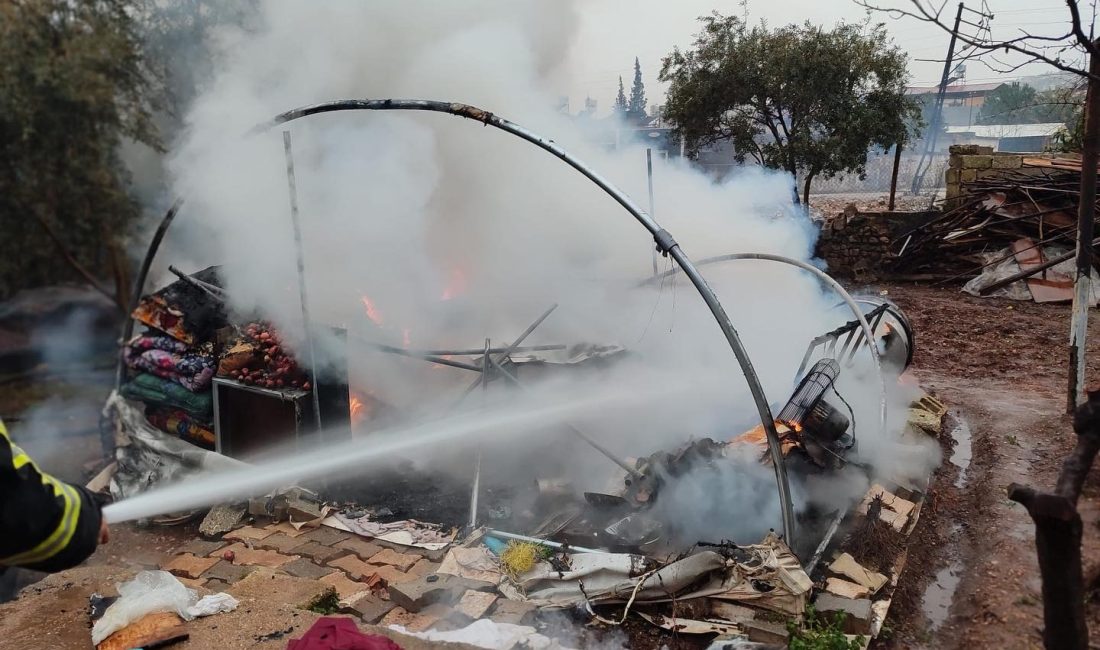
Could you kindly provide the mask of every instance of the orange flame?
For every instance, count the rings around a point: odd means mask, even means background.
[[[366,310],[366,314],[369,319],[377,325],[380,326],[384,323],[380,313],[368,296],[362,295],[361,300]]]
[[[445,301],[450,300],[459,295],[465,292],[467,282],[465,274],[461,268],[455,267],[450,270],[448,278],[448,282],[439,300]]]
[[[358,396],[354,395],[350,395],[349,406],[350,418],[353,425],[357,424],[370,417],[371,409],[369,404]]]

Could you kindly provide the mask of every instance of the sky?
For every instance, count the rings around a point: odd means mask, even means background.
[[[739,0],[683,0],[648,2],[624,0],[587,0],[582,4],[580,32],[569,55],[569,74],[564,76],[560,93],[570,97],[570,109],[575,112],[582,109],[586,94],[598,100],[598,112],[602,114],[610,110],[621,74],[629,94],[635,55],[639,58],[650,104],[654,104],[665,91],[657,79],[661,58],[675,46],[689,47],[698,28],[697,17],[715,10],[727,14],[738,14],[743,11]],[[939,83],[949,35],[938,27],[906,17],[895,19],[886,14],[878,14],[876,20],[884,23],[897,44],[910,55],[911,86],[932,86]],[[1019,36],[1021,27],[1033,34],[1050,35],[1068,25],[1068,12],[1062,0],[969,0],[966,7],[981,10],[983,3],[994,16],[991,24],[994,37],[999,39]],[[773,26],[806,21],[829,27],[841,21],[857,22],[865,18],[865,11],[852,0],[748,0],[747,5],[750,20],[764,20]],[[968,62],[966,73],[967,82],[979,83],[1047,73],[1051,69],[1043,64],[1031,64],[1009,75],[1000,74],[977,62]],[[909,0],[879,0],[879,6],[911,8]],[[1091,20],[1092,2],[1081,0],[1084,22]],[[950,0],[944,12],[947,21],[953,21],[957,3]],[[1020,61],[1007,57],[1013,63]]]

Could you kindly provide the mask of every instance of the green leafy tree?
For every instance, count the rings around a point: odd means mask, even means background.
[[[995,89],[986,97],[976,120],[978,124],[1014,124],[1037,123],[1045,120],[1040,117],[1044,112],[1038,109],[1038,93],[1035,88],[1027,84],[1015,82],[1004,84]]]
[[[618,93],[613,106],[615,112],[620,113],[624,113],[629,109],[622,78],[620,75],[619,80]]]
[[[127,191],[127,177],[117,157],[118,146],[123,137],[157,148],[161,147],[150,115],[159,107],[157,76],[145,65],[135,20],[136,6],[128,0],[7,0],[0,4],[0,227],[7,252],[0,264],[0,298],[22,288],[82,277],[110,296],[102,282],[114,273],[117,288],[126,287],[125,263],[118,240],[139,211]]]
[[[905,55],[892,44],[882,24],[841,24],[830,30],[808,23],[771,30],[763,23],[751,27],[742,18],[715,13],[701,19],[703,28],[690,51],[675,50],[664,59],[660,79],[670,84],[664,115],[673,123],[691,155],[702,147],[723,140],[732,141],[739,163],[750,156],[759,164],[787,171],[803,180],[803,201],[807,202],[812,181],[818,177],[829,178],[845,172],[864,176],[869,149],[877,146],[885,150],[907,139],[912,125],[919,123],[919,107],[905,96],[907,72]]]
[[[627,108],[627,110],[631,118],[639,122],[643,121],[647,117],[646,97],[639,59],[636,57],[634,65],[634,77]]]

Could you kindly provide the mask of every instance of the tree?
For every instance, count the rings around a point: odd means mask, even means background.
[[[633,119],[639,122],[643,121],[647,115],[646,99],[639,59],[636,56],[634,67],[634,78],[628,104],[628,112]]]
[[[628,110],[628,104],[622,77],[620,75],[619,82],[618,93],[613,106],[615,112],[622,114]]]
[[[126,286],[120,236],[139,212],[127,191],[127,179],[116,154],[122,137],[160,147],[150,116],[159,107],[156,76],[145,66],[134,20],[137,8],[128,0],[8,0],[0,5],[0,226],[6,250],[0,265],[0,297],[22,288],[67,280],[79,275],[110,296],[101,283],[105,270],[114,268],[117,288]],[[121,304],[124,292],[115,290]],[[69,266],[55,263],[60,256]]]
[[[739,163],[750,156],[761,165],[784,170],[803,179],[803,202],[808,202],[811,183],[818,176],[829,178],[845,172],[864,175],[869,148],[880,147],[884,150],[908,138],[909,124],[919,122],[919,107],[905,96],[907,73],[905,55],[889,41],[883,25],[841,24],[829,31],[809,23],[770,30],[764,23],[750,27],[742,18],[715,13],[701,19],[703,28],[690,51],[675,50],[663,60],[660,79],[669,83],[665,112],[693,156],[701,147],[726,139],[733,143]]]
[[[1038,93],[1031,85],[1014,82],[1001,85],[995,89],[987,96],[976,120],[978,124],[1009,124],[1036,123],[1042,120],[1035,119],[1037,115],[1036,106]]]

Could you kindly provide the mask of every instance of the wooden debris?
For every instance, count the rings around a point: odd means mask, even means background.
[[[169,643],[186,639],[189,635],[181,618],[173,613],[165,613],[161,612],[147,615],[111,635],[98,644],[97,650],[130,650],[134,648],[161,647]]]

